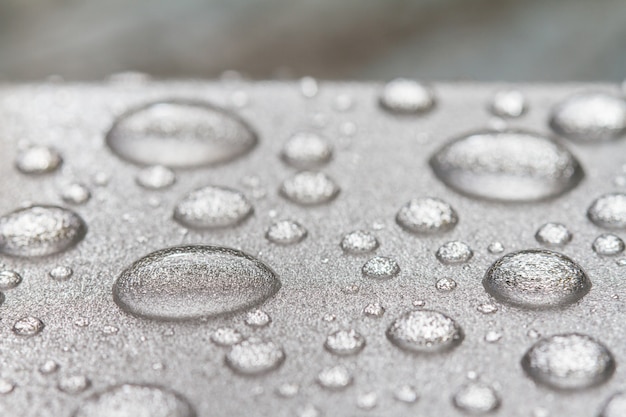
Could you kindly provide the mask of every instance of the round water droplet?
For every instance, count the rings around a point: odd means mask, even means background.
[[[69,204],[80,205],[84,204],[91,199],[91,193],[88,188],[84,185],[79,183],[72,183],[64,187],[61,191],[61,197],[63,201]]]
[[[430,160],[430,164],[437,177],[448,186],[458,192],[474,197],[506,202],[523,201],[536,201],[558,196],[575,187],[583,179],[584,173],[577,159],[561,144],[536,134],[518,131],[507,131],[503,132],[483,132],[468,135],[452,141],[439,150]]]
[[[452,241],[444,244],[437,250],[436,255],[437,259],[442,263],[446,264],[450,264],[463,263],[468,261],[473,257],[473,253],[470,247],[466,244],[462,242],[458,241]]]
[[[317,381],[323,388],[334,391],[342,390],[348,387],[353,381],[352,375],[348,369],[341,365],[324,368],[317,376]]]
[[[435,97],[433,91],[429,86],[414,80],[399,78],[388,82],[384,87],[380,99],[380,103],[383,108],[393,113],[400,114],[416,114],[426,112],[432,109],[435,104]]]
[[[500,117],[514,118],[519,117],[525,113],[527,105],[524,95],[519,90],[503,90],[496,93],[493,98],[490,108],[493,114]]]
[[[44,327],[44,323],[39,319],[35,317],[30,316],[19,319],[15,322],[12,329],[15,334],[19,336],[33,336],[38,334],[42,331]]]
[[[303,171],[283,181],[280,190],[281,195],[294,203],[305,206],[321,205],[329,202],[336,198],[340,191],[339,187],[334,180],[325,174],[319,172]]]
[[[365,263],[362,268],[362,274],[368,278],[381,279],[388,279],[397,276],[400,271],[400,267],[394,259],[382,256],[377,256],[372,258]]]
[[[436,285],[436,289],[443,292],[449,292],[453,290],[457,287],[457,283],[453,279],[446,277],[444,277],[437,280]]]
[[[414,353],[433,353],[446,351],[452,349],[460,344],[463,339],[463,334],[462,330],[456,321],[442,313],[431,310],[415,310],[406,313],[399,318],[395,320],[387,330],[386,335],[390,342],[401,349]]]
[[[246,123],[231,113],[207,104],[178,101],[153,103],[128,112],[115,122],[106,139],[107,144],[119,157],[134,163],[146,165],[160,165],[172,167],[186,167],[209,166],[230,161],[251,151],[257,143],[257,136]]]
[[[78,394],[86,390],[91,386],[91,382],[86,376],[82,375],[70,375],[60,379],[57,386],[60,391],[70,394]]]
[[[396,216],[396,222],[405,230],[416,234],[439,233],[451,230],[455,227],[459,220],[457,213],[449,204],[442,200],[435,198],[418,198],[410,201],[403,206],[398,212]]]
[[[493,388],[485,384],[477,382],[473,382],[462,387],[454,394],[453,399],[454,406],[467,413],[474,414],[485,414],[496,410],[500,405],[500,400],[498,395]]]
[[[624,417],[626,414],[626,393],[622,392],[618,392],[610,397],[604,406],[601,412],[599,417]]]
[[[546,223],[538,229],[535,235],[536,240],[543,245],[559,247],[564,246],[572,240],[572,235],[568,228],[564,225],[559,223]]]
[[[270,316],[265,312],[259,309],[252,311],[248,312],[245,319],[245,324],[251,327],[261,328],[266,326],[270,324],[272,320]]]
[[[222,327],[217,329],[212,333],[211,337],[211,341],[216,344],[220,346],[230,346],[240,342],[244,339],[243,335],[235,329],[230,328],[226,327]]]
[[[373,391],[372,392],[368,392],[358,395],[356,403],[357,407],[364,410],[371,410],[375,408],[378,404],[378,394]]]
[[[357,354],[364,348],[366,343],[365,338],[354,329],[347,330],[339,330],[332,333],[328,336],[325,342],[324,347],[330,352],[337,355],[345,356]]]
[[[193,191],[186,195],[182,200],[178,202],[174,210],[173,218],[186,227],[195,228],[218,228],[234,226],[239,224],[253,214],[253,207],[249,200],[241,193],[233,189],[215,186],[208,186]]]
[[[58,363],[53,360],[46,360],[39,368],[39,372],[44,375],[48,375],[53,373],[57,371],[60,367]]]
[[[0,395],[6,395],[12,393],[15,388],[15,383],[5,378],[0,378]]]
[[[136,175],[136,183],[144,188],[152,190],[158,190],[166,188],[174,184],[176,180],[176,175],[172,170],[164,166],[158,165],[144,168]]]
[[[419,397],[415,388],[409,385],[403,385],[399,387],[394,391],[394,398],[399,401],[410,404],[416,402],[419,398]]]
[[[0,291],[4,291],[12,289],[16,287],[21,283],[22,279],[21,275],[14,271],[10,270],[2,270],[0,273]]]
[[[65,250],[75,245],[82,240],[86,233],[87,229],[86,225],[80,216],[72,211],[60,207],[50,206],[34,206],[29,208],[19,209],[0,218],[0,252],[9,255],[26,257],[51,255]]]
[[[375,302],[377,303],[371,303],[366,306],[363,311],[363,312],[366,316],[371,317],[378,318],[383,316],[385,312],[385,308],[379,303]]]
[[[522,362],[523,369],[535,382],[555,389],[570,390],[589,388],[606,382],[612,375],[615,369],[615,362],[611,353],[606,347],[596,340],[588,336],[575,333],[564,334],[552,336],[541,340],[534,344],[523,357]]]
[[[62,157],[55,149],[44,146],[33,146],[19,153],[15,162],[16,168],[21,172],[25,174],[35,174],[33,175],[43,174],[55,171],[62,164]]]
[[[611,140],[620,137],[626,130],[626,103],[622,98],[612,94],[596,92],[575,94],[556,106],[551,117],[550,124],[554,131],[561,135],[581,142],[594,143]]]
[[[478,311],[483,314],[492,314],[498,311],[498,307],[496,305],[489,303],[482,303],[477,306],[477,311]]]
[[[358,230],[349,233],[344,236],[340,244],[341,247],[344,252],[350,254],[360,254],[369,253],[375,250],[379,247],[379,243],[376,237],[368,231]]]
[[[112,387],[91,397],[75,411],[72,417],[111,417],[115,416],[154,417],[195,417],[195,412],[187,400],[179,394],[168,389],[152,385],[124,384]]]
[[[494,254],[498,254],[503,252],[504,250],[504,245],[500,242],[495,241],[497,242],[492,242],[487,248],[489,253]]]
[[[623,240],[617,236],[612,234],[602,234],[595,239],[592,245],[594,251],[598,254],[604,256],[613,256],[623,252],[626,248]]]
[[[621,229],[626,228],[626,194],[617,193],[603,195],[596,199],[589,208],[587,214],[589,219],[598,226],[606,228]]]
[[[274,223],[267,229],[265,236],[270,242],[281,245],[290,245],[298,243],[305,239],[308,233],[307,229],[297,222],[290,220],[282,220]]]
[[[300,81],[300,88],[301,92],[304,97],[309,98],[315,97],[318,93],[319,87],[318,83],[316,79],[311,77],[303,77]]]
[[[569,258],[564,255],[549,250],[524,250],[505,255],[493,264],[488,270],[483,280],[483,284],[488,293],[498,300],[515,306],[527,308],[547,308],[562,307],[573,303],[585,296],[591,287],[591,283],[582,268]]]
[[[113,293],[115,301],[119,307],[129,313],[146,318],[169,320],[185,320],[215,316],[247,309],[262,303],[277,292],[281,284],[274,272],[260,261],[242,252],[227,248],[207,246],[182,246],[156,251],[138,260],[123,272],[114,284]]]
[[[329,162],[332,157],[332,148],[329,142],[324,138],[317,134],[308,132],[299,132],[294,135],[285,143],[281,152],[281,158],[288,164],[294,167],[303,169],[316,167]]]
[[[484,340],[488,343],[495,343],[501,340],[502,336],[501,332],[491,330],[487,332],[484,338]]]
[[[235,372],[244,375],[259,375],[274,370],[281,366],[285,359],[285,354],[281,347],[270,341],[264,341],[254,338],[250,338],[232,346],[225,358],[226,364]]]
[[[73,269],[67,266],[56,266],[58,267],[54,267],[49,273],[49,276],[53,279],[57,280],[58,281],[63,281],[69,279],[73,274]]]
[[[300,390],[300,386],[298,384],[292,383],[284,383],[282,384],[276,388],[276,394],[284,398],[290,398],[294,397],[298,394]]]

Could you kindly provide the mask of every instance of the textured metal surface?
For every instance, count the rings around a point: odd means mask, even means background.
[[[626,161],[624,141],[589,146],[565,142],[586,171],[585,179],[566,195],[543,202],[503,204],[478,200],[455,193],[434,177],[427,160],[449,139],[499,123],[486,109],[500,85],[434,84],[438,106],[421,117],[396,117],[378,108],[379,84],[321,83],[318,96],[303,98],[297,83],[195,82],[149,83],[76,85],[53,84],[0,87],[0,213],[7,213],[29,202],[68,206],[59,197],[64,183],[79,181],[90,187],[92,199],[74,208],[88,223],[87,236],[76,248],[46,258],[16,258],[0,254],[0,263],[24,276],[21,285],[5,292],[6,299],[0,308],[0,377],[15,384],[13,391],[0,397],[1,416],[68,416],[93,393],[123,382],[157,384],[175,390],[189,400],[199,416],[294,416],[312,404],[325,416],[368,415],[459,415],[450,398],[474,374],[497,390],[502,402],[498,416],[548,415],[595,416],[607,397],[626,386],[624,330],[624,269],[611,258],[600,258],[591,249],[593,239],[603,232],[586,218],[586,209],[597,195],[616,190],[615,180]],[[113,301],[112,285],[124,268],[151,251],[191,242],[238,248],[259,258],[279,275],[283,288],[260,307],[272,317],[271,325],[256,330],[244,324],[245,313],[193,323],[174,323],[143,319],[124,314]],[[233,109],[259,134],[259,145],[249,155],[218,167],[178,170],[176,184],[162,191],[146,191],[134,182],[139,168],[116,157],[105,145],[104,136],[117,116],[138,105],[163,98],[201,100],[231,109],[245,94],[247,105]],[[500,241],[508,252],[540,246],[533,234],[548,220],[567,224],[574,240],[560,250],[583,266],[593,285],[580,302],[560,310],[533,311],[503,305],[491,300],[480,283],[487,268],[502,255],[487,252],[490,243]],[[528,331],[548,335],[576,331],[599,339],[611,350],[618,366],[614,376],[604,385],[570,394],[536,385],[523,371],[519,361],[534,342]],[[323,169],[341,186],[341,194],[330,203],[314,207],[299,207],[278,194],[280,183],[296,171],[280,161],[280,149],[287,138],[300,129],[318,131],[330,140],[335,148],[333,161]],[[239,226],[213,231],[186,230],[172,219],[173,206],[187,191],[210,184],[232,187],[246,193],[254,204],[254,215]],[[453,317],[464,330],[464,340],[454,351],[427,356],[404,353],[389,342],[384,333],[393,320],[419,303]],[[225,349],[210,342],[210,334],[221,325],[237,328],[246,336],[260,336],[282,346],[287,356],[281,368],[258,377],[237,376],[224,363]],[[445,234],[416,236],[403,231],[393,220],[399,208],[413,197],[436,196],[451,204],[459,214],[458,226]],[[528,100],[529,112],[507,125],[549,135],[548,117],[551,107],[573,92],[590,89],[615,90],[611,85],[519,85]],[[393,279],[378,281],[362,277],[361,267],[372,255],[345,255],[339,245],[343,235],[355,229],[370,229],[382,243],[375,253],[396,259],[402,271]],[[51,144],[63,154],[64,164],[56,173],[36,177],[19,174],[14,167],[15,155],[24,143]],[[329,332],[354,327],[366,339],[366,347],[355,356],[334,356],[322,347]],[[274,219],[293,218],[308,229],[308,237],[298,244],[283,247],[269,242],[263,235]],[[354,383],[342,392],[330,392],[316,384],[316,376],[325,366],[343,364],[353,373]],[[475,253],[467,264],[442,265],[434,254],[443,243],[457,239],[468,243]],[[46,328],[35,337],[23,338],[12,333],[13,322],[27,315],[42,319]],[[72,375],[87,376],[92,386],[79,394],[67,394],[56,387]],[[413,405],[394,400],[394,391],[405,383],[414,386],[420,398]],[[47,275],[56,265],[69,265],[75,272],[68,281],[58,282]],[[357,408],[359,395],[376,391],[378,405],[371,411]],[[379,302],[387,309],[382,318],[367,317],[362,310],[371,302]],[[447,294],[437,290],[434,283],[441,277],[452,277],[459,286]],[[283,383],[299,384],[299,394],[283,399],[274,392]],[[61,366],[55,374],[42,375],[38,368],[51,358]],[[336,98],[346,94],[354,100],[352,108],[338,112]],[[498,306],[496,313],[484,314],[476,308],[487,301]],[[501,332],[503,338],[492,344],[484,340],[489,331]],[[249,188],[251,175],[261,181],[255,191]],[[346,135],[346,123],[355,123],[356,134]],[[105,334],[106,325],[119,327],[117,334]],[[104,173],[109,184],[97,183]],[[344,290],[355,284],[359,291]]]

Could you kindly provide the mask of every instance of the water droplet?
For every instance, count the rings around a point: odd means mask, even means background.
[[[613,256],[623,252],[626,248],[623,240],[617,236],[612,234],[602,234],[595,239],[592,245],[593,250],[598,254],[604,256]]]
[[[46,360],[39,368],[39,372],[44,375],[48,375],[57,372],[60,367],[58,363],[53,360]]]
[[[326,139],[315,133],[307,132],[299,132],[294,135],[285,143],[281,152],[281,158],[288,164],[297,168],[311,168],[319,166],[329,162],[332,157],[332,148],[330,144]]]
[[[381,279],[388,279],[397,276],[400,271],[400,267],[394,259],[382,256],[377,256],[372,258],[365,263],[362,268],[362,274],[368,278]]]
[[[504,246],[501,242],[495,241],[497,242],[492,242],[488,247],[488,252],[492,254],[498,254],[503,252],[504,250]]]
[[[455,407],[465,412],[473,414],[485,414],[496,410],[500,405],[500,398],[493,388],[488,385],[478,382],[473,382],[462,387],[453,395],[453,403]]]
[[[0,395],[6,395],[12,393],[15,388],[15,383],[5,378],[0,378]]]
[[[354,329],[347,330],[339,330],[332,333],[328,336],[325,342],[324,347],[330,352],[337,355],[345,356],[357,354],[364,348],[366,343],[365,338]]]
[[[44,146],[33,146],[19,153],[15,162],[16,168],[21,172],[25,174],[32,174],[36,175],[48,173],[55,171],[62,164],[62,158],[58,151],[52,148]]]
[[[452,279],[447,277],[443,277],[443,278],[438,279],[436,283],[436,289],[443,292],[448,292],[454,290],[457,286],[457,282]]]
[[[489,303],[482,303],[477,306],[477,311],[478,311],[483,314],[492,314],[498,311],[498,309],[496,305]]]
[[[399,318],[395,320],[387,330],[386,335],[390,342],[401,349],[414,353],[433,353],[447,351],[459,345],[463,339],[463,334],[462,330],[456,321],[442,313],[431,310],[414,310],[406,313]]]
[[[618,392],[610,397],[604,406],[601,412],[599,417],[622,417],[626,415],[626,393],[622,392]]]
[[[385,312],[385,308],[379,303],[377,302],[375,303],[371,303],[366,306],[363,311],[364,314],[369,317],[379,318],[383,316]]]
[[[596,92],[588,92],[575,94],[556,106],[551,117],[550,124],[554,131],[563,136],[582,142],[593,143],[615,139],[623,134],[626,129],[626,102],[621,98],[613,94]]]
[[[281,245],[290,245],[298,243],[305,239],[308,234],[307,229],[299,223],[291,220],[282,220],[274,223],[267,229],[265,236],[270,242]]]
[[[303,77],[300,81],[300,89],[303,96],[307,98],[313,98],[318,94],[319,88],[317,80],[311,77]]]
[[[257,143],[257,136],[246,123],[233,114],[207,104],[180,101],[153,103],[130,111],[117,120],[108,134],[106,140],[109,147],[120,157],[131,162],[144,165],[162,165],[172,167],[186,167],[209,166],[230,161],[251,151]]]
[[[433,91],[429,86],[414,80],[399,78],[391,81],[385,85],[380,98],[380,103],[383,108],[393,113],[402,114],[416,114],[426,112],[432,109],[435,104],[435,99]]]
[[[324,204],[329,202],[336,198],[340,191],[339,187],[334,180],[325,174],[320,172],[303,171],[285,180],[280,187],[280,193],[289,200],[297,204],[305,206],[310,206]]]
[[[230,346],[241,342],[244,338],[240,332],[235,329],[230,328],[226,327],[222,327],[217,329],[212,333],[211,337],[211,341],[216,344],[220,346]]]
[[[56,266],[49,272],[49,276],[53,279],[59,281],[63,281],[69,279],[73,274],[73,269],[67,266]]]
[[[444,244],[437,250],[436,255],[437,259],[442,263],[446,264],[450,264],[463,263],[468,261],[472,258],[473,254],[472,250],[468,245],[463,242],[457,241],[452,241]]]
[[[261,328],[266,326],[270,324],[272,320],[270,316],[266,312],[257,309],[246,313],[245,324],[251,327]]]
[[[22,279],[21,275],[14,271],[10,270],[2,270],[0,273],[0,291],[4,291],[12,289],[16,287],[21,283]]]
[[[82,375],[70,375],[60,379],[57,386],[60,391],[70,394],[78,394],[85,391],[91,386],[91,382],[86,376]]]
[[[527,336],[533,339],[537,339],[542,336],[541,335],[537,330],[533,329],[529,329],[527,333]]]
[[[368,231],[358,230],[349,233],[344,236],[340,244],[341,247],[344,252],[350,254],[362,254],[371,252],[375,250],[379,247],[379,243],[376,237]]]
[[[489,330],[485,335],[484,340],[488,343],[495,343],[501,340],[502,336],[502,333],[497,331]]]
[[[318,383],[325,389],[336,391],[346,389],[353,381],[353,377],[349,370],[345,367],[341,365],[337,365],[323,369],[318,375],[317,378]]]
[[[378,394],[372,390],[371,392],[361,393],[357,398],[356,404],[358,408],[365,410],[370,410],[375,408],[378,404]]]
[[[114,416],[155,417],[195,417],[196,414],[189,402],[181,395],[168,389],[152,385],[124,384],[112,387],[91,397],[75,411],[72,417],[110,417]]]
[[[590,289],[591,283],[582,268],[569,258],[564,255],[549,250],[523,250],[506,255],[495,262],[488,270],[483,280],[483,284],[488,293],[498,300],[515,306],[527,308],[544,308],[561,307],[575,302],[582,298]]]
[[[281,347],[270,341],[264,341],[254,338],[250,338],[232,346],[225,359],[227,365],[235,372],[244,375],[259,375],[274,370],[281,366],[285,359],[285,354]]]
[[[321,411],[318,408],[311,404],[307,404],[297,410],[297,416],[300,417],[321,417],[322,415]]]
[[[495,116],[513,118],[519,117],[525,113],[527,106],[526,100],[523,94],[517,90],[503,90],[496,93],[490,106],[492,112]]]
[[[35,317],[30,316],[19,319],[15,322],[12,329],[15,334],[19,336],[27,336],[25,337],[33,336],[38,334],[42,331],[44,327],[44,323],[39,319]]]
[[[454,228],[459,220],[458,215],[454,209],[445,201],[435,198],[417,198],[410,201],[403,206],[398,212],[396,216],[396,222],[405,230],[416,234],[439,233],[448,231]]]
[[[178,202],[174,210],[174,219],[186,227],[195,228],[220,228],[234,226],[239,224],[253,214],[253,207],[249,200],[241,193],[233,189],[215,186],[207,186],[188,193],[183,199]]]
[[[575,333],[555,335],[536,342],[527,352],[522,359],[522,366],[525,372],[537,383],[556,389],[571,390],[587,388],[604,383],[611,377],[615,369],[615,363],[612,355],[606,347],[596,340],[588,336]]]
[[[572,235],[568,228],[564,225],[559,223],[546,223],[538,229],[535,235],[536,240],[543,245],[559,247],[564,246],[572,240]]]
[[[474,197],[506,202],[523,201],[536,201],[558,196],[575,187],[583,179],[584,173],[578,161],[564,146],[547,138],[531,133],[515,131],[483,132],[468,135],[452,141],[439,150],[430,160],[430,164],[437,177],[448,186],[458,192]]]
[[[114,335],[118,333],[119,332],[119,328],[113,325],[105,325],[102,329],[102,333],[105,335]]]
[[[595,200],[589,208],[587,214],[589,219],[595,224],[600,227],[617,229],[618,228],[626,228],[626,194],[617,193],[603,195]]]
[[[158,190],[166,188],[174,184],[176,180],[176,174],[170,169],[164,166],[158,165],[144,168],[136,175],[136,183],[142,187],[151,190]]]
[[[105,172],[97,172],[93,177],[93,183],[97,186],[103,187],[107,185],[109,185],[108,184],[110,180],[110,175]]]
[[[346,94],[340,94],[334,98],[333,107],[339,112],[345,112],[349,111],[354,108],[354,99],[350,95]]]
[[[80,316],[74,321],[74,325],[78,327],[85,327],[89,326],[90,322],[90,321],[88,318]]]
[[[281,286],[280,282],[272,270],[260,261],[242,252],[227,248],[207,246],[185,246],[160,250],[141,258],[124,271],[117,280],[113,288],[114,299],[120,308],[139,317],[169,320],[185,320],[215,316],[247,309],[263,302],[275,294]]]
[[[71,184],[65,185],[61,191],[61,197],[63,201],[69,204],[78,205],[86,204],[85,203],[90,200],[91,196],[91,192],[85,185],[78,183],[73,183]]]
[[[80,216],[72,211],[60,207],[50,206],[34,206],[27,208],[16,210],[0,218],[0,252],[10,255],[26,257],[51,255],[65,250],[75,245],[82,240],[86,233],[87,229],[86,225]]]
[[[276,394],[284,398],[291,398],[295,396],[299,393],[300,388],[298,384],[292,383],[284,383],[279,386],[278,386],[276,390]]]

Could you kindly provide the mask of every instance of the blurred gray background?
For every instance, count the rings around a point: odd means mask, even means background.
[[[0,77],[6,80],[31,80],[57,75],[69,80],[95,80],[120,71],[145,72],[159,78],[216,77],[226,70],[237,70],[253,78],[308,75],[329,79],[385,79],[398,76],[445,80],[469,79],[501,81],[554,81],[583,80],[620,81],[626,77],[626,0],[261,0],[0,0]]]

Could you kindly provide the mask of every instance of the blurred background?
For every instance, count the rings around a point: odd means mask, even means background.
[[[0,0],[0,78],[11,81],[41,79],[54,74],[68,80],[95,80],[120,71],[145,72],[159,78],[216,77],[226,70],[237,70],[253,78],[299,77],[306,75],[327,79],[387,79],[397,76],[444,80],[470,79],[500,81],[560,81],[579,80],[620,81],[626,78],[626,0],[129,0]]]

